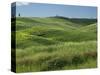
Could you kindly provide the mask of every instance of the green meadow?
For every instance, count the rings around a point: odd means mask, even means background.
[[[33,72],[46,71],[65,70],[76,69],[95,68],[97,67],[97,24],[96,19],[72,19],[63,17],[59,17],[58,16],[54,17],[47,17],[43,18],[35,17],[17,17],[16,20],[16,72]],[[13,32],[12,30],[12,34],[13,36]]]

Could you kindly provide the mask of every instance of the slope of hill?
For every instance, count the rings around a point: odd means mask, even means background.
[[[77,23],[81,25],[86,25],[84,26],[95,23],[98,21],[95,19],[90,19],[82,18],[84,19],[77,18],[73,18],[69,20],[73,21],[71,22]]]
[[[96,34],[97,30],[97,25],[98,24],[95,23],[91,24],[87,26],[82,27],[79,29],[87,32],[95,32]]]
[[[97,36],[96,31],[97,31],[96,27],[96,23],[92,20],[89,20],[89,22],[85,19],[87,22],[72,20],[65,18],[55,17],[37,18],[33,18],[17,17],[16,22],[16,49],[16,62],[17,67],[16,71],[19,72],[24,72],[29,71],[27,72],[34,71],[41,71],[60,70],[70,69],[87,68],[95,68],[96,66],[96,57],[97,53],[96,48],[96,40]]]

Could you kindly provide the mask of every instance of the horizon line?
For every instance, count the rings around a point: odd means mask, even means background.
[[[58,16],[51,16],[41,17],[29,16],[16,16],[16,18],[20,18],[18,17],[25,18],[23,17],[28,18],[55,18],[53,17],[58,18],[56,17],[60,18],[73,19],[97,19],[97,17],[70,17]]]

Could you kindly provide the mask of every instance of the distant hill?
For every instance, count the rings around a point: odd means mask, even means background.
[[[92,24],[97,22],[97,19],[92,19],[82,18],[84,19],[78,18],[74,18],[70,19],[72,22],[84,25],[87,25]]]
[[[54,18],[56,18],[68,20],[72,22],[84,25],[88,25],[94,23],[98,22],[97,21],[97,19],[87,18],[71,18],[59,16],[55,16]],[[52,18],[53,18],[53,17],[52,16]]]

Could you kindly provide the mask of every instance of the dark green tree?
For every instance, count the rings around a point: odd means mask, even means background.
[[[20,13],[18,15],[20,18]]]

